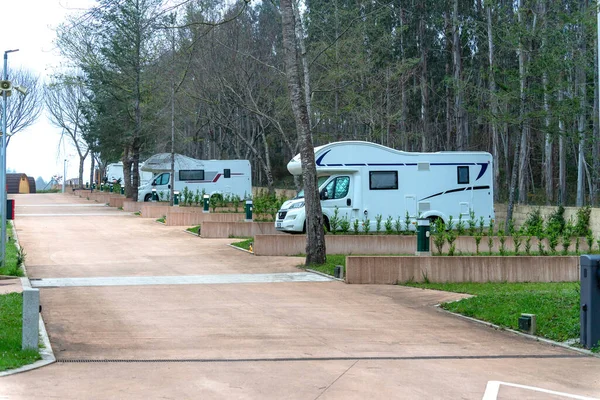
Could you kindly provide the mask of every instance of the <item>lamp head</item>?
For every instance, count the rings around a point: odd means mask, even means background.
[[[28,89],[27,88],[23,86],[17,85],[12,87],[23,95],[27,95],[28,91]]]

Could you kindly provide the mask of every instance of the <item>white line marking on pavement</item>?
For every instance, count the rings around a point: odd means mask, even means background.
[[[25,207],[107,207],[106,204],[79,204],[75,203],[65,204],[31,204],[19,205],[18,202],[15,206],[16,208]]]
[[[534,391],[546,394],[574,399],[583,400],[598,400],[598,399],[589,397],[554,391],[546,389],[523,385],[504,382],[498,381],[489,381],[486,386],[486,390],[482,399],[483,400],[496,400],[500,389],[500,386],[503,385],[522,389]]]
[[[32,287],[38,288],[51,287],[80,287],[103,286],[132,286],[155,285],[175,285],[198,284],[222,284],[245,283],[269,283],[292,282],[329,282],[334,281],[327,277],[311,273],[300,272],[298,273],[247,274],[198,275],[186,276],[157,276],[135,277],[106,277],[84,278],[57,278],[31,279]]]
[[[128,216],[132,214],[128,213],[120,213],[116,211],[115,212],[95,213],[68,213],[60,214],[56,213],[50,214],[22,214],[16,213],[16,216],[21,217],[53,217],[62,216],[60,217],[67,216]]]

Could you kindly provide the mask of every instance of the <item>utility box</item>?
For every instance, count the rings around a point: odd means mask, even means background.
[[[589,349],[600,344],[600,255],[582,255],[580,258],[580,282],[581,286],[580,291],[580,342],[585,348]]]
[[[13,199],[7,199],[7,214],[6,219],[9,220],[14,220],[15,214],[15,200]]]
[[[421,218],[417,220],[417,248],[416,255],[431,255],[430,248],[430,220],[426,218]]]

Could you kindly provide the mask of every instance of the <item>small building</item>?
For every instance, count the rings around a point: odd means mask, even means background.
[[[29,184],[29,188],[30,192],[28,193],[36,193],[36,183],[34,178],[29,176],[27,177]]]
[[[30,183],[28,178],[26,174],[20,173],[6,173],[7,194],[27,194],[32,193],[30,187]],[[34,191],[35,193],[35,186]]]

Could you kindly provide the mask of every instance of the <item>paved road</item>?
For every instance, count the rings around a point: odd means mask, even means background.
[[[155,398],[326,399],[399,398],[530,399],[600,397],[600,360],[454,317],[432,307],[439,302],[458,299],[461,295],[392,286],[348,285],[334,281],[306,282],[297,273],[298,257],[256,257],[228,247],[229,239],[201,239],[182,233],[182,228],[162,226],[152,221],[66,195],[17,195],[17,232],[28,255],[27,264],[31,278],[54,283],[41,291],[43,313],[58,363],[31,372],[0,378],[0,399],[43,398]],[[122,283],[116,286],[72,286],[70,278],[112,278],[108,281]],[[267,274],[296,277],[281,281],[246,283],[250,277]],[[194,284],[177,284],[164,278],[203,279]],[[134,276],[149,284],[131,285]],[[87,279],[83,281],[107,282],[101,279]],[[26,214],[45,214],[40,218]]]

